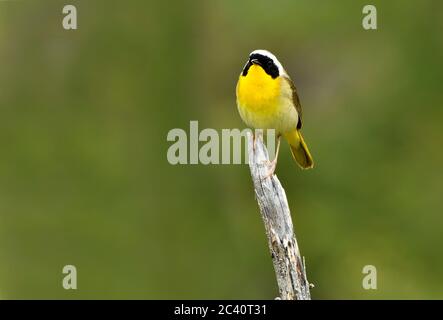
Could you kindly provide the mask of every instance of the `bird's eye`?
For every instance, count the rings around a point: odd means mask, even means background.
[[[269,60],[267,63],[268,66],[272,66],[272,61]]]

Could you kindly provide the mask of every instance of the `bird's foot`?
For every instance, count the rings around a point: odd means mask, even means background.
[[[275,158],[273,161],[265,160],[264,163],[267,167],[268,171],[266,175],[263,177],[263,181],[264,180],[271,177],[274,174],[276,167],[277,162]]]

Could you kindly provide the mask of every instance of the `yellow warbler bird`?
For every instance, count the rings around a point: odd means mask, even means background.
[[[251,54],[239,77],[236,90],[237,100],[237,106],[242,120],[250,127],[257,129],[275,129],[278,141],[275,159],[270,164],[270,169],[269,176],[273,174],[276,166],[280,144],[280,137],[283,135],[289,143],[293,157],[300,167],[304,169],[312,168],[314,163],[311,155],[300,131],[302,126],[302,112],[300,103],[295,86],[277,58],[271,52],[264,50],[255,50]]]

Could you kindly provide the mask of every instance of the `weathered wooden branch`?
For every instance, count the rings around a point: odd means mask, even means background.
[[[252,134],[248,134],[248,142],[249,164],[256,197],[265,227],[280,294],[280,299],[287,300],[310,300],[310,286],[307,280],[305,269],[304,261],[301,257],[293,229],[293,225],[285,192],[276,175],[266,178],[268,171],[267,164],[269,160],[269,156],[266,148],[263,143],[262,135],[256,135],[255,146],[253,141]]]

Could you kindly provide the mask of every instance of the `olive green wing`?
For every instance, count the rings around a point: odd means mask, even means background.
[[[302,108],[300,102],[299,97],[297,93],[297,90],[293,82],[289,77],[290,76],[286,76],[284,77],[290,86],[292,93],[292,100],[298,114],[298,118],[297,129],[301,129],[302,125]]]

